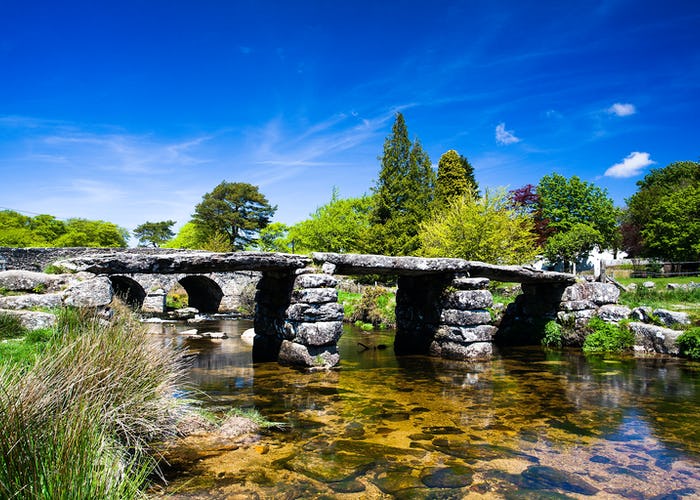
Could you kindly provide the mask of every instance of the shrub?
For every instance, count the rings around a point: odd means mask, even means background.
[[[588,326],[591,332],[586,338],[583,345],[583,351],[586,353],[607,353],[620,352],[631,348],[634,342],[634,337],[632,333],[628,328],[603,321],[599,318],[595,317],[589,321]]]
[[[563,343],[562,332],[562,327],[556,321],[552,320],[545,324],[544,329],[544,335],[541,341],[542,345],[546,347],[552,347],[561,348]]]
[[[395,294],[383,287],[379,286],[369,286],[364,289],[359,302],[355,305],[353,313],[348,317],[351,322],[355,322],[359,321],[377,326],[381,324],[395,325]]]
[[[55,333],[32,367],[28,369],[6,364],[0,367],[0,463],[0,497],[44,499],[133,498],[142,497],[141,489],[157,465],[149,452],[149,442],[175,434],[175,417],[181,408],[173,395],[183,376],[182,354],[152,343],[146,331],[123,306],[118,306],[110,324],[89,313],[68,309],[60,313]]]
[[[691,359],[695,359],[700,360],[700,326],[686,331],[677,338],[676,342],[679,348],[680,354]]]

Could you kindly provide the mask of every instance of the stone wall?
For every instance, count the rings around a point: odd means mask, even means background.
[[[441,303],[440,324],[428,351],[431,355],[449,359],[469,360],[480,359],[489,359],[493,352],[493,341],[497,328],[491,324],[491,314],[488,309],[493,305],[493,298],[491,293],[487,288],[489,284],[489,280],[485,278],[474,278],[456,277],[444,292]]]

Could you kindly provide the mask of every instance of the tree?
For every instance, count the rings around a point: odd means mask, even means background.
[[[515,210],[518,214],[531,216],[533,221],[533,231],[536,238],[537,245],[542,247],[546,242],[548,237],[553,234],[553,230],[549,225],[549,220],[543,216],[540,198],[536,191],[536,187],[531,184],[528,184],[520,188],[508,192],[511,208]]]
[[[271,223],[260,231],[258,246],[260,250],[267,252],[281,252],[285,253],[290,251],[288,233],[290,228],[285,223],[278,222]]]
[[[606,190],[602,189],[575,176],[568,179],[555,173],[542,178],[537,187],[537,193],[542,213],[542,217],[548,221],[548,227],[552,229],[553,233],[565,232],[572,229],[576,224],[585,224],[598,231],[601,236],[599,245],[609,248],[614,248],[619,241],[617,222],[618,211],[609,197]]]
[[[162,244],[162,248],[173,248],[196,249],[203,249],[204,239],[198,229],[194,222],[190,221],[183,225],[174,238]]]
[[[473,167],[464,156],[460,156],[455,150],[449,150],[442,155],[439,161],[438,166],[437,179],[435,185],[434,205],[438,210],[447,206],[450,200],[458,196],[463,196],[469,191],[478,192],[478,187],[474,177]]]
[[[43,214],[32,217],[29,223],[29,227],[34,234],[40,239],[44,241],[48,244],[51,244],[61,236],[67,232],[66,225],[64,222],[51,215],[46,214]]]
[[[110,222],[106,222],[101,220],[91,220],[76,218],[66,221],[66,232],[53,242],[54,246],[61,247],[105,247],[109,248],[122,247],[126,247],[129,236],[129,231]]]
[[[544,249],[544,255],[551,263],[555,264],[560,262],[564,264],[565,269],[575,273],[575,262],[580,259],[585,257],[597,245],[601,245],[603,238],[600,232],[588,224],[580,223],[576,223],[567,230],[556,233],[548,239]]]
[[[427,217],[433,194],[434,177],[429,158],[417,139],[411,145],[402,113],[397,113],[392,132],[385,140],[380,172],[375,186],[372,190],[374,196],[373,209],[371,215],[372,233],[371,237],[372,251],[389,255],[408,255],[416,252],[420,245],[417,233],[419,224]]]
[[[633,242],[641,240],[641,254],[651,257],[666,258],[679,261],[686,260],[700,260],[700,249],[698,245],[700,230],[698,225],[700,218],[698,197],[700,196],[700,163],[689,161],[673,162],[664,168],[654,169],[637,183],[638,191],[627,200],[628,206],[627,216],[625,222],[631,226],[627,240]]]
[[[510,207],[506,193],[502,190],[492,193],[487,190],[482,198],[478,198],[472,189],[464,195],[453,198],[443,211],[437,212],[420,226],[421,254],[427,257],[449,257],[483,261],[498,264],[520,264],[530,262],[537,256],[538,248],[532,236],[532,218],[526,214],[519,214]]]
[[[318,251],[344,253],[351,252],[361,253],[367,251],[368,234],[370,229],[370,215],[372,208],[372,198],[365,196],[357,198],[340,199],[336,190],[334,190],[330,202],[318,208],[309,218],[291,227],[287,239],[295,252],[305,252]]]
[[[0,211],[0,246],[17,247],[23,247],[34,246],[37,240],[35,235],[30,228],[31,218],[11,210]]]
[[[148,221],[136,227],[133,232],[134,236],[139,239],[139,246],[146,246],[151,245],[154,247],[158,247],[175,236],[172,227],[176,221],[168,220],[167,221],[153,222]]]
[[[204,195],[202,201],[196,206],[193,221],[203,235],[205,240],[209,240],[217,234],[224,234],[228,239],[230,250],[241,250],[255,242],[255,235],[262,229],[268,225],[276,210],[277,206],[271,206],[265,196],[259,192],[258,187],[247,183],[232,183],[223,181],[211,192]]]

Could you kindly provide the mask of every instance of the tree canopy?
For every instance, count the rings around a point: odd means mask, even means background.
[[[228,242],[229,250],[241,250],[255,243],[257,233],[268,225],[277,207],[270,205],[265,196],[259,191],[257,186],[246,183],[230,182],[222,181],[213,191],[204,195],[202,201],[195,208],[195,212],[192,220],[202,235],[205,241],[212,241],[219,235],[224,235]]]
[[[637,243],[639,252],[650,257],[666,258],[678,261],[689,260],[700,260],[700,163],[690,161],[674,162],[660,169],[654,169],[641,180],[637,182],[638,191],[627,200],[628,208],[625,219],[626,235],[626,249],[634,249],[633,244]]]
[[[553,233],[566,232],[578,224],[586,224],[599,232],[601,236],[600,244],[609,248],[614,248],[619,240],[617,228],[617,216],[618,212],[606,190],[582,180],[576,175],[568,179],[561,175],[555,173],[542,177],[536,189],[543,218],[548,221],[548,226],[552,229]]]
[[[372,199],[367,196],[356,198],[340,199],[335,189],[330,202],[320,207],[307,219],[291,227],[287,239],[295,252],[302,252],[319,251],[345,253],[351,252],[360,253],[366,252],[368,243],[370,226],[370,215],[372,208]]]
[[[478,192],[478,187],[474,177],[474,171],[472,166],[464,156],[460,156],[456,150],[449,150],[442,155],[439,161],[438,166],[437,178],[435,184],[434,204],[437,209],[445,208],[448,205],[450,200],[458,196],[463,196],[469,191]]]
[[[134,229],[133,234],[139,241],[139,246],[146,246],[150,245],[157,248],[175,236],[172,227],[176,222],[168,219],[167,221],[153,222],[146,222],[138,226]]]
[[[452,198],[445,210],[437,212],[420,226],[421,254],[427,257],[449,257],[483,261],[498,264],[520,264],[530,262],[537,256],[538,248],[532,235],[533,225],[531,216],[518,213],[510,207],[506,193],[502,189],[494,193],[487,190],[483,197],[477,197],[474,191],[470,190],[465,195]]]
[[[51,215],[43,214],[32,217],[26,216],[11,210],[0,211],[0,246],[21,247],[68,247],[75,246],[98,247],[126,247],[129,231],[112,223],[99,220],[90,220],[77,218],[69,219],[65,222]]]
[[[417,139],[413,143],[409,140],[407,128],[402,113],[397,113],[392,132],[385,140],[379,177],[373,190],[374,201],[370,219],[372,227],[370,242],[372,251],[389,255],[409,255],[415,253],[420,245],[417,234],[419,225],[429,213],[429,207],[432,202],[435,176],[428,156]]]

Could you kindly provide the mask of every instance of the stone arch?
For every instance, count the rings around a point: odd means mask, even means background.
[[[177,280],[187,292],[189,306],[193,307],[204,313],[213,313],[218,312],[221,301],[224,294],[220,286],[212,279],[203,275],[189,275]]]
[[[142,285],[132,278],[121,275],[113,275],[109,277],[114,291],[114,295],[120,298],[128,305],[134,309],[140,309],[142,306],[146,297],[146,293]]]

